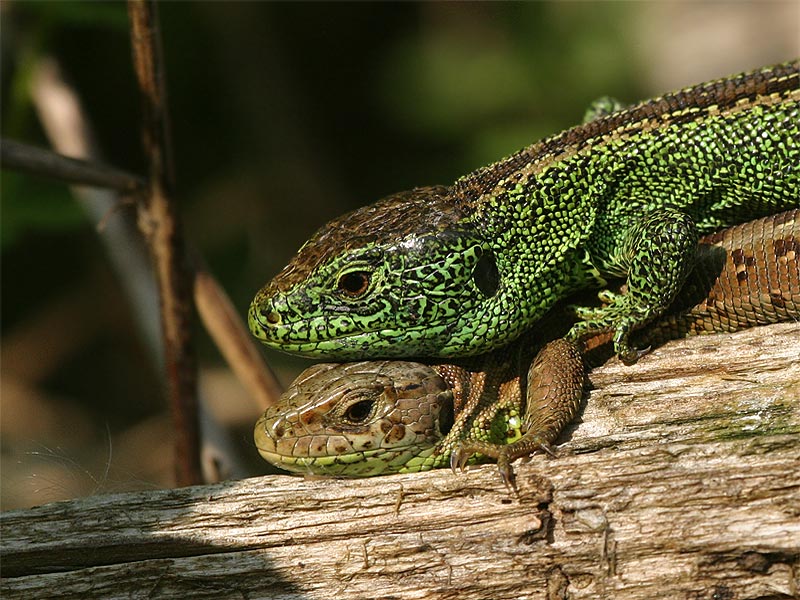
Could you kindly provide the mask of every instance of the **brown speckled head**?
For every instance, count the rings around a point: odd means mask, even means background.
[[[411,235],[416,236],[435,233],[444,229],[456,222],[457,212],[453,210],[445,186],[433,186],[414,189],[393,195],[334,219],[317,231],[301,248],[282,271],[260,293],[267,295],[273,292],[286,292],[306,280],[313,271],[336,255],[373,244],[379,240],[384,243],[396,243]]]
[[[318,364],[304,371],[289,388],[277,404],[266,411],[255,426],[254,437],[258,450],[267,461],[289,471],[322,475],[355,476],[429,469],[437,463],[431,455],[437,443],[444,438],[453,422],[453,391],[433,368],[419,363],[400,361],[372,361],[340,364]]]

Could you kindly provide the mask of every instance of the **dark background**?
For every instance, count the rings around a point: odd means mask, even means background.
[[[789,2],[597,3],[164,3],[161,12],[180,205],[187,235],[200,250],[243,316],[254,292],[277,272],[304,240],[327,219],[401,189],[451,181],[542,137],[579,122],[592,99],[609,94],[627,103],[704,80],[792,58],[800,54],[800,4]],[[131,303],[111,266],[94,217],[88,217],[62,184],[2,171],[2,387],[0,396],[2,509],[86,494],[169,485],[171,474],[169,431],[159,374],[131,316]],[[30,97],[32,74],[46,57],[55,57],[81,99],[107,163],[138,173],[143,171],[139,132],[139,103],[132,70],[125,3],[11,1],[2,3],[2,136],[50,147]],[[198,326],[202,385],[216,419],[233,430],[252,475],[267,471],[253,450],[250,430],[258,412]],[[267,358],[286,383],[306,364],[265,350]]]

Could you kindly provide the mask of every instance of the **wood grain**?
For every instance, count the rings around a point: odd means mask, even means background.
[[[792,323],[669,343],[630,368],[613,361],[591,373],[593,388],[577,423],[562,437],[557,458],[538,456],[517,468],[520,498],[509,498],[492,464],[456,476],[448,470],[356,480],[308,480],[287,476],[269,476],[200,487],[93,497],[0,514],[1,597],[5,598],[271,598],[290,599],[411,598],[508,599],[797,598],[800,580],[800,324]]]

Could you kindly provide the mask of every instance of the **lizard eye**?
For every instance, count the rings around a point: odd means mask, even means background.
[[[353,423],[361,423],[367,420],[370,416],[375,403],[374,399],[366,399],[357,402],[349,406],[346,410],[344,415],[347,420]]]
[[[370,274],[366,271],[351,271],[341,275],[338,280],[337,285],[338,290],[344,294],[350,297],[356,298],[364,295],[369,287],[370,281]]]

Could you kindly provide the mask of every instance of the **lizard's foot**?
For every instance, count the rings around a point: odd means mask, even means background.
[[[563,339],[555,339],[544,346],[528,368],[524,416],[522,425],[514,425],[502,438],[516,440],[508,444],[469,437],[456,442],[452,447],[450,458],[451,467],[454,471],[463,470],[467,463],[476,455],[495,459],[500,474],[508,490],[516,494],[515,476],[511,463],[518,458],[527,457],[540,450],[555,456],[551,445],[566,424],[573,419],[583,396],[585,377],[585,368],[580,350],[575,344]],[[490,421],[496,417],[497,409],[497,404],[492,408]]]
[[[565,306],[565,311],[574,318],[584,321],[592,321],[602,319],[605,315],[604,310],[610,305],[617,303],[624,294],[617,293],[608,289],[604,289],[597,292],[597,297],[603,306],[591,306],[572,304]]]
[[[676,209],[661,208],[632,219],[625,231],[615,236],[599,237],[593,241],[592,255],[602,267],[601,272],[605,275],[627,275],[624,295],[603,290],[598,297],[608,305],[595,309],[578,309],[577,314],[584,320],[575,324],[567,335],[567,340],[578,341],[594,334],[613,331],[614,351],[625,364],[633,364],[646,352],[635,348],[629,340],[633,332],[660,316],[672,302],[684,283],[694,263],[697,247],[697,230],[690,216]]]
[[[583,319],[572,327],[566,338],[573,341],[581,340],[610,330],[614,330],[613,343],[615,352],[623,363],[629,365],[633,364],[642,356],[649,352],[650,348],[639,349],[633,346],[629,340],[634,330],[651,319],[645,311],[631,305],[630,298],[624,295],[609,293],[608,297],[615,296],[608,306],[596,308],[588,307],[575,307],[575,313]]]
[[[485,442],[466,442],[458,444],[451,453],[450,460],[451,469],[455,472],[464,471],[468,462],[473,455],[478,454],[495,459],[499,473],[509,493],[517,494],[516,480],[513,468],[511,464],[515,459],[531,456],[535,451],[540,450],[556,457],[555,453],[552,447],[542,438],[538,436],[524,437],[509,445],[496,444]]]
[[[594,100],[587,109],[584,114],[583,123],[589,123],[589,122],[606,116],[623,109],[625,105],[615,98],[607,96],[603,96]]]

